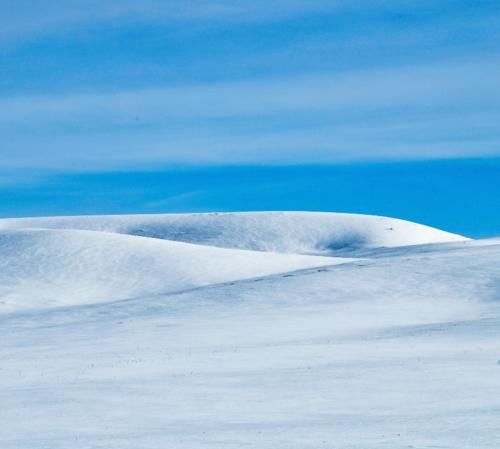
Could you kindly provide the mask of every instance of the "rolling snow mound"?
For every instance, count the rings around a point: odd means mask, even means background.
[[[464,237],[412,222],[391,218],[356,214],[301,212],[254,212],[252,213],[223,213],[105,216],[58,217],[48,218],[8,219],[0,220],[0,229],[39,228],[93,230],[140,236],[227,248],[284,253],[309,254],[333,254],[337,252],[348,253],[350,249],[404,246],[469,240]]]
[[[122,299],[168,293],[213,284],[333,264],[349,260],[308,256],[275,254],[216,248],[148,238],[92,231],[72,230],[31,230],[0,231],[0,311],[9,312],[24,309],[64,306],[114,301]]]

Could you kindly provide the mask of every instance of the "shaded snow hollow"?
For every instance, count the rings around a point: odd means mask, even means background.
[[[219,247],[283,253],[308,254],[331,254],[339,250],[343,252],[361,248],[393,247],[443,242],[465,241],[465,237],[415,223],[392,218],[355,214],[308,212],[251,212],[243,213],[165,214],[161,215],[97,216],[9,219],[0,220],[0,229],[39,228],[93,230],[148,237]]]
[[[349,262],[354,259],[342,257],[320,257],[347,253],[358,248],[389,247],[427,243],[461,241],[463,237],[414,223],[390,218],[335,213],[265,212],[259,213],[228,213],[116,216],[96,216],[11,219],[0,220],[0,311],[65,306],[113,301],[169,293],[214,284],[310,268]]]

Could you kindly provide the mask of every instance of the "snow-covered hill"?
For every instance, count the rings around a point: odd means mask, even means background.
[[[0,229],[39,228],[64,229],[80,229],[111,232],[151,237],[220,247],[288,253],[321,254],[367,247],[390,247],[441,242],[462,241],[467,238],[426,226],[398,219],[366,215],[310,212],[260,212],[254,213],[167,214],[163,215],[105,216],[65,217],[0,220]]]
[[[349,260],[309,256],[276,254],[229,249],[214,248],[178,242],[102,232],[74,230],[31,230],[0,231],[0,313],[22,309],[86,304],[155,295],[212,284],[344,262]]]
[[[500,239],[475,241],[401,220],[340,214],[260,213],[28,219],[0,220],[0,449],[218,449],[222,448],[297,449],[386,449],[419,448],[498,449],[500,429]],[[356,259],[264,252],[268,251],[356,255]]]

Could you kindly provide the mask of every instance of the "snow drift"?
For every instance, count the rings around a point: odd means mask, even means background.
[[[352,249],[382,247],[392,247],[468,240],[464,237],[426,226],[402,220],[384,217],[352,214],[304,212],[258,212],[256,213],[220,213],[145,215],[121,216],[92,216],[16,219],[0,220],[0,229],[38,228],[94,230],[141,236],[220,247],[284,253],[315,254],[333,254],[337,251],[348,252]]]
[[[341,447],[352,449],[422,447],[497,449],[500,402],[499,350],[500,330],[500,240],[466,241],[461,237],[394,219],[332,214],[267,213],[259,214],[184,215],[0,220],[0,321],[2,329],[0,349],[0,449],[65,449],[69,448],[148,449],[170,447],[213,449],[255,447],[259,449]],[[226,249],[181,242],[303,252],[345,253],[364,255],[351,263],[263,277],[268,274],[353,260]]]
[[[21,309],[105,302],[128,298],[166,293],[212,284],[338,263],[346,260],[309,256],[274,254],[237,250],[214,248],[183,243],[133,236],[91,231],[71,230],[33,230],[0,231],[0,310],[4,312]]]

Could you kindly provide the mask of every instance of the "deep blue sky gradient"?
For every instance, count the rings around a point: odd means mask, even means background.
[[[393,216],[415,221],[474,237],[500,236],[500,159],[476,159],[367,164],[350,164],[327,166],[281,166],[189,167],[162,170],[50,176],[26,184],[0,188],[0,217],[17,216],[150,213],[222,211],[283,210],[338,211]]]

